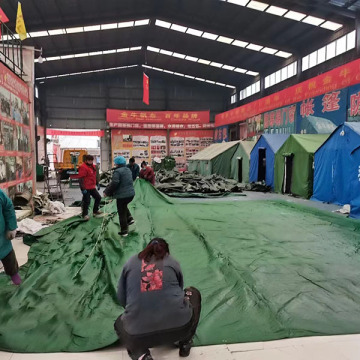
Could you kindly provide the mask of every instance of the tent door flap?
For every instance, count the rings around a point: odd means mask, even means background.
[[[284,157],[284,170],[283,187],[282,192],[285,194],[291,194],[292,179],[293,171],[293,164],[294,154],[285,154]]]
[[[258,167],[258,181],[265,181],[266,179],[266,148],[259,148]]]

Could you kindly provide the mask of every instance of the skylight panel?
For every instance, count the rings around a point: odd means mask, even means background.
[[[114,50],[109,50],[103,51],[103,53],[104,55],[109,54],[116,53],[116,49],[112,49]]]
[[[162,49],[161,48],[160,53],[165,55],[172,56],[173,52]]]
[[[101,25],[94,25],[90,26],[84,26],[84,32],[98,31],[101,30]]]
[[[178,31],[184,33],[186,32],[187,28],[188,27],[180,26],[182,25],[172,24],[171,27],[172,30]]]
[[[292,56],[292,54],[284,51],[279,51],[274,55],[285,58],[290,58],[288,57]]]
[[[49,31],[39,31],[37,32],[33,32],[29,33],[30,36],[34,38],[37,37],[44,37],[49,35],[48,32]]]
[[[250,43],[246,48],[254,51],[259,51],[264,47],[259,45],[258,45]]]
[[[234,71],[237,72],[245,74],[247,71],[246,69],[239,68],[235,68]]]
[[[307,16],[306,18],[301,21],[303,22],[311,25],[318,26],[324,22],[326,21],[324,19],[312,16]]]
[[[231,44],[234,40],[234,39],[222,36],[219,36],[217,39],[217,41],[228,44]]]
[[[184,59],[185,59],[186,55],[174,52],[172,56],[177,58]]]
[[[155,47],[148,46],[147,49],[147,50],[158,53],[160,50],[159,48],[155,48]]]
[[[220,68],[224,65],[223,64],[215,62],[211,62],[210,65],[214,67]]]
[[[197,57],[187,56],[186,55],[185,59],[188,60],[195,62],[199,61],[198,60],[198,58]]]
[[[161,27],[169,29],[171,27],[171,23],[160,20],[156,20],[155,23],[155,25]]]
[[[244,48],[250,43],[238,40],[236,40],[231,44],[233,45]]]
[[[260,51],[267,54],[274,55],[278,50],[276,49],[265,47]]]
[[[74,57],[77,58],[81,57],[85,57],[89,56],[89,53],[77,53],[79,54],[75,54]]]
[[[236,68],[233,66],[225,65],[224,64],[222,68],[226,70],[232,71]]]
[[[275,6],[274,7],[273,5],[268,8],[267,8],[266,12],[271,14],[279,16],[282,16],[289,10],[287,9]]]
[[[246,73],[247,75],[256,76],[260,74],[258,72],[248,71]]]
[[[336,23],[331,21],[327,21],[320,25],[320,27],[333,31],[336,31],[343,27],[343,25],[341,24]]]
[[[66,32],[69,34],[74,33],[78,33],[83,32],[83,27],[74,27],[70,28],[66,28]]]
[[[251,8],[259,11],[263,11],[270,5],[265,3],[253,0],[247,4],[248,9],[249,8]]]
[[[294,11],[290,11],[284,15],[284,17],[292,20],[299,21],[300,21],[306,17],[306,14],[305,14],[298,12]]]
[[[94,56],[101,55],[104,53],[102,51],[99,51],[95,52],[91,52],[90,51],[89,56]]]
[[[144,20],[139,20],[135,21],[134,26],[140,26],[149,25],[150,21],[149,19],[142,19]]]
[[[228,4],[229,3],[235,4],[241,6],[246,6],[249,1],[250,0],[228,0]]]
[[[118,24],[118,28],[120,28],[133,27],[134,25],[134,21],[130,21],[126,22],[119,22]]]
[[[142,49],[142,47],[140,46],[136,47],[132,47],[131,46],[130,51],[137,51]]]
[[[206,32],[204,32],[202,36],[204,38],[212,40],[216,40],[218,37],[218,35]]]
[[[101,30],[117,29],[118,25],[117,23],[111,23],[109,24],[102,24],[101,26]]]
[[[186,32],[188,34],[190,34],[196,36],[201,37],[203,33],[203,31],[197,30],[192,28],[188,28]]]
[[[199,63],[206,65],[210,65],[211,61],[210,61],[203,59],[199,59],[198,62]]]

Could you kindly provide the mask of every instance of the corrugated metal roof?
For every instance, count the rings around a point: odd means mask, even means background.
[[[200,151],[189,159],[190,161],[193,160],[211,160],[219,155],[240,143],[240,141],[234,141],[230,142],[226,142],[213,144],[206,148]]]

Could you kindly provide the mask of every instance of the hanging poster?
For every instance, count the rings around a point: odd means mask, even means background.
[[[112,138],[112,149],[113,159],[117,156],[123,156],[127,161],[131,157],[135,157],[137,163],[141,163],[143,161],[150,163],[154,157],[165,157],[167,153],[166,131],[156,130],[134,130],[130,129],[118,130],[111,130]]]
[[[171,130],[170,133],[170,156],[173,156],[175,159],[177,168],[180,170],[185,170],[187,167],[187,160],[201,150],[208,146],[212,144],[214,140],[214,132],[211,130]]]
[[[217,128],[216,128],[214,132],[214,142],[216,143],[220,143],[229,141],[229,127],[227,126],[222,126]]]
[[[347,96],[347,89],[336,90],[317,97],[307,99],[298,104],[297,126],[297,133],[306,134],[326,134],[331,133],[335,130],[337,126],[343,124],[346,120]]]
[[[33,166],[31,138],[33,131],[33,121],[30,117],[29,96],[29,86],[19,78],[6,67],[0,64],[0,187],[11,197],[15,196],[16,192],[20,192],[26,189],[33,191]]]
[[[263,132],[271,134],[290,134],[295,133],[296,129],[295,126],[296,120],[296,104],[289,106],[274,110],[275,111],[266,112],[263,116]]]

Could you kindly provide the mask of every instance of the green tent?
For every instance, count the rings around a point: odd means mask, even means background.
[[[188,164],[189,162],[188,170],[191,172],[197,172],[200,174],[205,176],[213,174],[217,174],[227,178],[232,178],[241,182],[248,182],[249,174],[249,162],[250,152],[255,143],[252,141],[233,141],[231,142],[226,142],[213,144],[198,153],[189,159]],[[242,172],[239,172],[239,164],[242,164]]]
[[[312,196],[313,188],[313,168],[314,154],[319,147],[326,141],[329,135],[323,134],[292,134],[277,152],[275,156],[275,192],[292,194],[305,198],[309,198]]]

